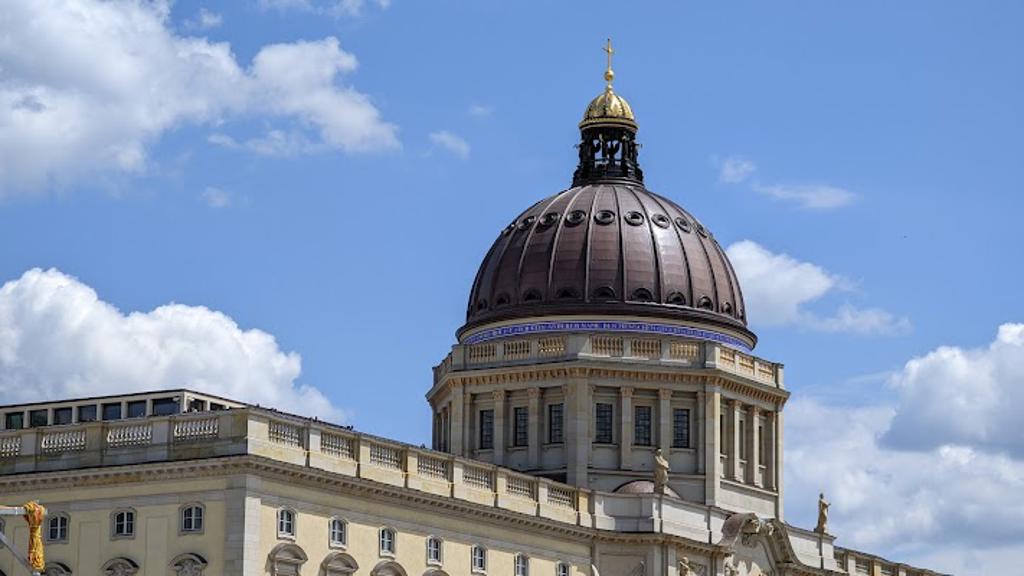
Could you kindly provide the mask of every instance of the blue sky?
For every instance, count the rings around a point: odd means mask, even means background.
[[[476,267],[500,229],[531,203],[568,186],[575,163],[576,124],[587,102],[602,89],[604,38],[615,39],[616,88],[636,110],[648,187],[674,199],[704,221],[742,268],[759,356],[783,362],[794,399],[786,447],[797,462],[814,462],[830,444],[793,436],[795,428],[816,435],[815,425],[859,431],[873,451],[863,457],[904,469],[921,461],[963,465],[992,502],[1024,486],[1021,444],[977,422],[1013,422],[991,398],[1022,376],[1018,333],[998,327],[1022,320],[1016,250],[1022,201],[1024,5],[1010,2],[556,3],[264,0],[238,2],[98,3],[82,1],[8,7],[0,25],[0,85],[0,284],[0,316],[6,324],[54,322],[69,339],[41,336],[0,347],[1,385],[25,397],[113,386],[159,386],[233,378],[232,391],[345,420],[368,432],[428,444],[430,369],[452,345]],[[816,490],[835,490],[840,541],[965,574],[1017,556],[1024,509],[1001,514],[984,544],[941,528],[948,522],[989,522],[960,518],[959,498],[973,498],[891,470],[869,470],[863,483],[847,481],[868,463],[844,459],[830,472],[791,473],[790,521],[811,525]],[[167,353],[158,379],[128,344],[104,348],[104,338],[143,342],[142,330],[158,347],[204,334],[221,343],[248,334],[239,365],[195,364]],[[952,505],[924,507],[931,519],[894,520],[887,537],[856,532],[854,527],[932,497]],[[86,344],[71,319],[82,304],[99,308],[101,332]],[[961,433],[942,437],[942,415],[971,417]],[[286,391],[253,393],[247,377]],[[78,299],[54,311],[45,307],[73,292]],[[99,348],[110,362],[91,365]],[[64,33],[16,35],[39,28]],[[182,59],[182,46],[200,56]]]

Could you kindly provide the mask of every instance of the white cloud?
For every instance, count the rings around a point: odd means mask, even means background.
[[[847,206],[857,198],[854,193],[839,187],[824,185],[763,185],[754,183],[751,188],[758,193],[779,200],[792,202],[805,209],[814,210],[829,210]]]
[[[222,189],[214,187],[207,187],[203,192],[202,196],[205,203],[211,208],[224,208],[229,206],[232,200],[231,195],[226,191]]]
[[[888,448],[879,440],[887,433],[898,410],[913,409],[918,405],[882,406],[859,408],[827,406],[808,399],[797,399],[786,406],[786,482],[788,521],[809,527],[814,525],[816,495],[822,490],[833,504],[830,515],[830,532],[838,536],[838,545],[877,553],[894,560],[965,576],[1014,572],[1024,551],[1024,501],[1014,496],[1024,492],[1024,462],[998,454],[989,454],[965,445],[946,444],[921,451],[901,451]]]
[[[469,115],[479,118],[488,117],[493,115],[494,109],[492,106],[490,106],[479,104],[472,104],[467,110]]]
[[[448,131],[442,130],[430,134],[429,138],[432,143],[445,149],[461,159],[467,159],[470,154],[470,146],[466,140],[459,136]]]
[[[716,156],[711,157],[712,162],[718,169],[720,182],[727,184],[740,184],[749,182],[750,189],[759,194],[778,200],[792,203],[803,209],[824,211],[844,207],[855,201],[857,197],[855,193],[840,187],[817,184],[775,184],[767,185],[751,179],[759,168],[754,162],[742,156],[732,155],[721,159]]]
[[[756,170],[756,165],[751,161],[745,158],[738,156],[730,156],[719,162],[719,178],[720,182],[732,184],[741,183],[747,180]]]
[[[336,16],[357,17],[363,15],[367,4],[373,4],[382,9],[386,9],[391,5],[391,0],[333,0],[320,2],[312,0],[259,0],[259,6],[263,9],[272,9],[282,11],[293,10],[327,14]]]
[[[315,388],[296,382],[301,372],[301,358],[296,352],[283,352],[272,335],[256,329],[243,330],[228,316],[204,307],[168,304],[147,312],[122,313],[99,297],[92,288],[58,271],[34,269],[0,287],[0,394],[5,402],[12,403],[185,387],[337,422],[345,420],[345,413]]]
[[[849,283],[840,276],[833,274],[814,264],[797,260],[787,254],[777,254],[748,239],[729,245],[727,252],[742,285],[749,318],[752,323],[764,325],[794,325],[824,332],[847,332],[865,334],[883,334],[902,333],[910,330],[910,322],[905,318],[898,318],[884,310],[876,308],[859,308],[844,303],[831,315],[822,316],[806,308],[830,294],[849,289]]]
[[[985,347],[971,349],[951,346],[940,347],[923,356],[910,360],[890,381],[900,397],[901,406],[896,413],[891,427],[884,439],[887,445],[907,449],[927,449],[946,444],[968,444],[987,451],[1009,453],[1024,459],[1024,434],[1019,433],[1020,409],[1024,400],[1024,324],[1005,324],[1000,326],[995,340]]]
[[[212,12],[204,7],[199,10],[195,17],[187,20],[184,22],[186,28],[196,30],[208,30],[220,27],[223,23],[223,18],[221,14]]]
[[[131,0],[60,0],[52,2],[17,2],[6,5],[0,23],[0,59],[4,69],[0,81],[0,196],[79,181],[94,172],[137,173],[146,169],[148,147],[168,131],[184,124],[219,124],[225,120],[263,115],[307,132],[325,146],[353,153],[397,147],[396,127],[384,121],[368,97],[340,80],[358,66],[355,57],[341,49],[336,38],[266,46],[259,50],[249,70],[238,63],[228,43],[213,43],[205,39],[181,36],[170,28],[168,3]]]

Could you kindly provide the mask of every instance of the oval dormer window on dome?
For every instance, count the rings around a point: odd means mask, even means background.
[[[706,296],[702,296],[698,302],[698,308],[706,310],[713,310],[713,303],[711,299]]]
[[[578,291],[573,288],[560,288],[556,293],[556,299],[560,300],[564,300],[579,299],[580,296]]]
[[[601,286],[594,290],[593,294],[593,298],[599,300],[613,300],[617,297],[614,289],[608,286]]]
[[[632,226],[641,226],[644,222],[644,215],[637,211],[631,211],[626,214],[624,218],[627,223]]]
[[[523,298],[523,302],[538,302],[542,300],[542,295],[540,291],[536,289],[529,289],[524,293]]]
[[[666,303],[673,305],[682,306],[686,304],[686,300],[684,295],[679,292],[671,292],[666,299]]]
[[[641,302],[651,302],[654,300],[653,295],[651,291],[645,288],[640,288],[635,290],[632,294],[630,299],[634,301]]]
[[[587,213],[583,210],[577,210],[572,211],[567,214],[566,219],[566,224],[571,227],[576,226],[585,221]]]

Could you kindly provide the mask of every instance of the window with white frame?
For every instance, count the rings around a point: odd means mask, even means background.
[[[277,514],[277,529],[278,537],[292,539],[296,538],[296,515],[295,511],[287,508],[281,508]]]
[[[393,556],[396,552],[396,533],[394,529],[388,528],[381,528],[379,534],[379,550],[381,555]]]
[[[529,558],[522,554],[518,554],[515,556],[514,567],[514,576],[529,576]]]
[[[426,545],[427,564],[440,565],[442,562],[442,542],[439,538],[431,536],[427,538]]]
[[[347,544],[347,524],[342,518],[332,518],[329,522],[329,545],[332,547],[345,547]]]
[[[111,518],[112,522],[111,531],[112,538],[130,538],[135,536],[135,510],[118,510],[113,513]]]
[[[473,546],[471,550],[471,568],[474,573],[485,573],[487,569],[487,550],[481,546]]]
[[[556,563],[556,568],[555,572],[556,576],[569,576],[569,568],[567,564],[563,562]]]
[[[194,503],[183,506],[181,510],[181,516],[180,531],[183,533],[199,533],[203,532],[204,524],[204,506]]]
[[[50,516],[47,521],[47,527],[46,538],[48,542],[67,542],[69,534],[69,519],[67,515],[63,514],[56,514]]]

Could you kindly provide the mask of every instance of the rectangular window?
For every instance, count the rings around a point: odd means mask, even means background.
[[[494,410],[481,410],[479,413],[479,449],[493,449],[493,442]]]
[[[160,398],[153,400],[152,413],[155,416],[166,416],[175,414],[179,412],[179,406],[177,398]]]
[[[676,448],[690,448],[690,409],[673,409],[673,441],[672,446]]]
[[[563,443],[563,404],[552,404],[548,406],[548,443]]]
[[[602,444],[613,444],[613,404],[596,403],[595,426],[595,443]]]
[[[68,540],[68,518],[63,515],[57,515],[48,520],[47,540],[50,542],[60,542]]]
[[[765,465],[766,451],[766,439],[764,433],[764,426],[759,424],[758,429],[758,460],[761,465]]]
[[[72,407],[63,407],[54,409],[54,424],[59,425],[72,424]]]
[[[651,406],[636,406],[634,412],[634,444],[640,446],[648,446],[652,445]]]
[[[514,423],[513,445],[517,447],[523,447],[528,445],[528,428],[529,420],[528,409],[525,407],[515,407],[513,411]]]
[[[720,414],[719,427],[719,433],[720,455],[726,455],[727,453],[726,448],[727,444],[726,437],[726,431],[725,416]]]
[[[127,403],[127,418],[140,418],[146,416],[146,400],[140,400],[138,401],[131,401]]]
[[[121,403],[109,403],[104,405],[103,403],[102,410],[103,421],[116,420],[121,419]]]
[[[22,429],[24,425],[23,413],[19,412],[15,413],[5,413],[5,429],[12,430]]]
[[[745,423],[742,419],[738,422],[739,444],[739,459],[746,459],[747,457],[745,430]]]
[[[78,416],[78,422],[93,422],[97,420],[97,408],[95,405],[77,406]]]
[[[441,542],[439,538],[430,537],[427,542],[427,558],[429,563],[437,564],[441,563]]]
[[[34,410],[29,413],[29,427],[43,427],[48,425],[48,412],[45,408],[40,410]]]
[[[206,410],[206,404],[204,400],[200,399],[191,399],[188,404],[188,412],[201,412]]]
[[[225,405],[219,403],[211,402],[209,405],[209,410],[212,411],[221,411],[226,409]]]

